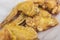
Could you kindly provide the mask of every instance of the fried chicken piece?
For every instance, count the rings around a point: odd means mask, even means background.
[[[23,14],[30,16],[32,16],[38,13],[39,11],[38,7],[31,1],[24,1],[26,2],[19,3],[12,11],[1,24],[0,27],[1,25],[1,27],[7,23],[8,23],[15,18],[15,17],[18,13],[20,15],[21,12],[23,12]],[[18,12],[18,11],[22,11],[19,13]]]
[[[46,8],[47,6],[49,10],[53,8],[57,5],[57,0],[28,0],[26,1],[31,1],[35,2],[40,5],[41,3],[42,5],[41,6],[45,4]]]
[[[57,20],[53,17],[51,16],[53,15],[49,14],[50,13],[42,9],[40,9],[40,13],[36,16],[32,18],[27,18],[26,20],[26,24],[31,27],[33,27],[33,28],[38,30],[39,31],[47,30],[47,29],[57,25],[58,24]]]
[[[60,6],[59,8],[60,5],[58,1],[59,0],[33,0],[34,3],[38,4],[38,5],[44,9],[48,10],[48,11],[52,13],[50,14],[55,14],[53,15],[58,14],[59,11],[60,13],[60,8],[59,10]],[[32,0],[26,0],[28,1],[32,1]]]
[[[19,14],[19,17],[11,22],[7,24],[5,24],[0,33],[0,40],[38,40],[36,31],[32,28],[30,27],[26,27],[18,25],[23,21],[24,17],[25,16],[21,14],[20,16]],[[5,32],[5,30],[6,30],[6,31]]]
[[[11,40],[38,40],[36,31],[32,28],[31,27],[24,27],[24,26],[15,25],[15,26],[13,24],[10,23],[10,24],[7,24],[4,26],[3,31],[4,31],[4,29],[7,29],[8,31],[7,33],[9,32],[12,39]],[[3,39],[7,37],[2,38]],[[0,38],[2,37],[1,35]],[[1,33],[2,33],[2,30]],[[3,36],[4,36],[5,34]],[[5,33],[5,32],[4,32]],[[0,40],[1,40],[1,39]]]
[[[49,11],[53,14],[58,14],[59,11],[60,13],[60,8],[59,10],[60,6],[59,8],[60,4],[59,5],[58,0],[46,0],[45,4],[46,3],[45,5]]]
[[[45,0],[43,5],[40,5],[40,7],[42,7],[44,9],[48,10],[48,11],[52,13],[50,14],[55,14],[53,15],[58,14],[59,11],[60,13],[60,10],[58,10],[59,8],[59,6],[60,4],[56,1],[58,0]],[[41,1],[42,1],[43,0],[41,0]],[[59,4],[59,5],[58,5],[58,4]]]

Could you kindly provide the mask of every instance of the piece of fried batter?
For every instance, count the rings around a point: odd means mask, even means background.
[[[28,18],[26,19],[26,23],[27,25],[36,29],[39,31],[42,31],[52,27],[57,25],[58,24],[57,20],[53,17],[52,16],[50,13],[42,9],[40,9],[40,13],[36,16],[32,18]]]

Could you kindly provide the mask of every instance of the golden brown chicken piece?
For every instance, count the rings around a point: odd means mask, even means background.
[[[20,15],[22,11],[23,13],[24,14],[28,16],[35,16],[33,15],[38,14],[39,10],[37,6],[38,5],[36,5],[31,1],[24,1],[26,2],[19,3],[12,11],[1,24],[0,26],[2,26],[6,24],[7,23],[8,23],[15,18],[16,15]]]
[[[25,0],[27,1],[31,1],[39,5],[41,6],[39,7],[43,7],[41,8],[48,10],[50,12],[52,13],[50,14],[58,14],[56,13],[60,12],[60,8],[59,10],[60,6],[59,8],[60,2],[59,4],[58,0]]]
[[[49,11],[53,14],[58,14],[56,13],[60,12],[60,8],[59,10],[60,6],[59,8],[60,4],[59,5],[58,0],[46,0],[45,4],[46,3],[45,5]]]
[[[52,16],[50,13],[42,9],[40,9],[40,13],[36,16],[32,18],[28,18],[26,19],[26,23],[27,25],[36,29],[39,31],[42,31],[54,26],[56,26],[58,24],[57,20],[53,17]]]
[[[30,27],[26,27],[17,25],[13,25],[11,22],[10,24],[6,24],[2,30],[0,30],[0,40],[38,40],[37,35],[37,34],[34,29]]]

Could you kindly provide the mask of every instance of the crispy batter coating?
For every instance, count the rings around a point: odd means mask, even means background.
[[[27,18],[26,20],[26,24],[30,26],[30,27],[37,28],[38,31],[42,31],[47,29],[58,24],[57,20],[53,17],[51,16],[53,15],[49,14],[50,13],[44,10],[40,9],[40,13],[36,16],[33,18]]]

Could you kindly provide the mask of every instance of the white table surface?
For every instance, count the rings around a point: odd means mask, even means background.
[[[56,27],[50,29],[43,32],[38,33],[38,34],[39,37],[37,37],[41,40],[60,40],[60,14],[55,17],[58,19],[59,23]],[[9,14],[14,6],[16,6],[18,2],[22,2],[24,0],[0,0],[0,23],[5,19],[8,14],[9,16]]]

